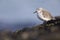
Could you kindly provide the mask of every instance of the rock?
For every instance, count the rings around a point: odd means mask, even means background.
[[[21,30],[17,30],[14,32],[5,32],[7,31],[3,32],[0,32],[0,40],[60,40],[60,16],[54,17],[57,19],[55,20],[51,20],[47,22],[45,22],[42,24],[35,26],[31,28],[24,28]]]

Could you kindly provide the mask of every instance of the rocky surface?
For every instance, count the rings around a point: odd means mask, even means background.
[[[16,30],[15,32],[7,31],[8,30],[4,31],[0,31],[0,40],[60,40],[60,16],[54,17],[57,19],[55,20],[51,20],[47,22],[45,22],[42,24],[35,26],[31,28],[25,28],[21,30]]]

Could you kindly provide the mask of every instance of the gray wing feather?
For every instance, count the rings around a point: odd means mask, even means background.
[[[51,18],[52,20],[53,17],[50,12],[49,12],[45,10],[42,11],[45,18]]]

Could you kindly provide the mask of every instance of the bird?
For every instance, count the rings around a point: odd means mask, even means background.
[[[37,16],[40,20],[45,21],[46,21],[46,22],[51,20],[55,20],[55,16],[54,18],[49,11],[43,8],[37,8],[35,12],[33,13],[37,13]]]

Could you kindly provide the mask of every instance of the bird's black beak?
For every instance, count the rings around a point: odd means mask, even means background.
[[[32,13],[37,13],[37,11],[36,11]]]

